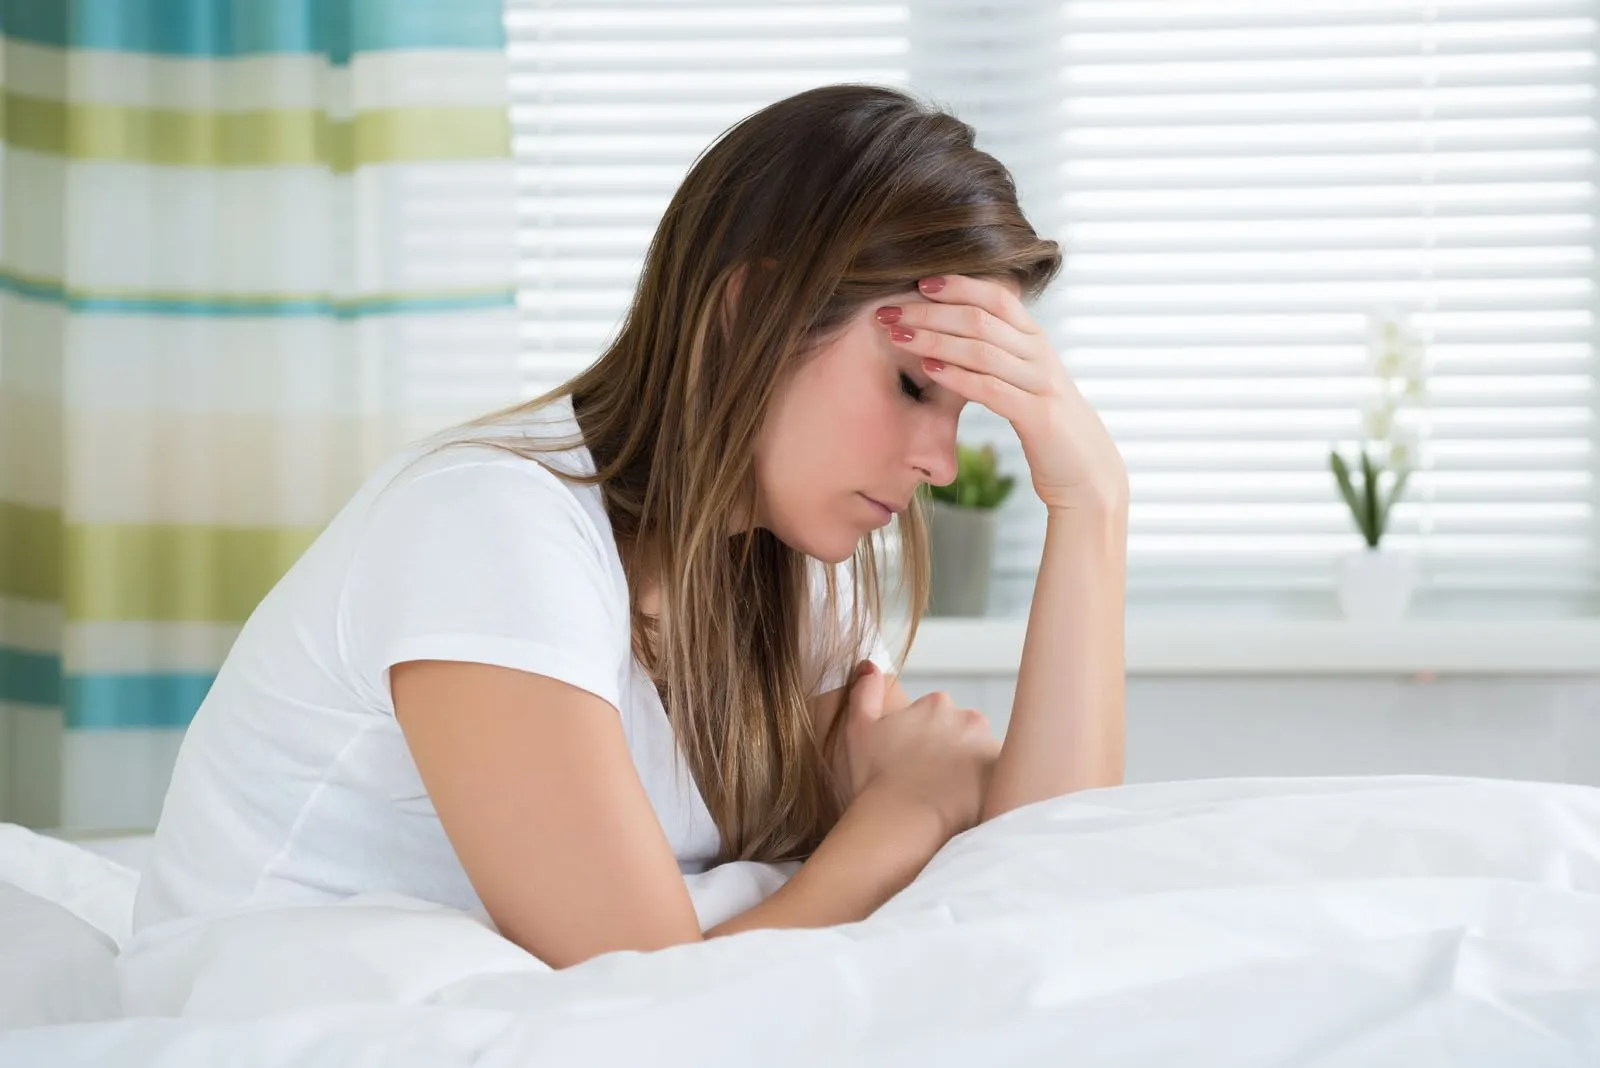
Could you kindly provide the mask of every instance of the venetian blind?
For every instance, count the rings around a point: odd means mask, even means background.
[[[1067,267],[1051,295],[1033,309],[1121,446],[1133,479],[1129,585],[1132,604],[1259,605],[1273,612],[1325,611],[1338,558],[1360,545],[1327,469],[1328,444],[1356,436],[1366,376],[1366,313],[1382,305],[1409,312],[1430,347],[1427,461],[1395,515],[1389,543],[1418,551],[1424,563],[1423,614],[1485,604],[1539,613],[1593,610],[1599,545],[1595,344],[1596,2],[1500,2],[1113,0],[867,3],[509,2],[507,9],[519,191],[521,304],[528,391],[554,384],[590,362],[618,325],[654,225],[694,156],[731,123],[781,96],[829,81],[906,85],[975,124],[979,143],[1012,168],[1034,225],[1063,241]],[[1042,512],[1024,488],[1002,509],[995,614],[1025,613],[1045,526]],[[970,406],[962,436],[998,443],[1012,469],[1024,473],[1014,434],[994,416]]]

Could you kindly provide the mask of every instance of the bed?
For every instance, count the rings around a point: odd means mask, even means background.
[[[158,952],[124,952],[140,842],[72,843],[0,826],[0,936],[6,937],[0,1065],[670,1065],[1455,1065],[1600,1066],[1600,789],[1574,785],[1431,776],[1382,777],[1194,780],[1092,790],[1017,810],[953,839],[908,888],[864,922],[821,930],[757,931],[649,954],[613,953],[557,973],[467,915],[384,894],[327,906],[271,909],[196,926]],[[690,880],[701,922],[714,922],[780,886],[792,866],[730,865]]]

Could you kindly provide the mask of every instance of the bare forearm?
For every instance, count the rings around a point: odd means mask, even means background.
[[[1050,513],[1038,579],[1030,612],[1011,716],[981,815],[984,820],[1024,805],[1081,789],[1120,784],[1124,775],[1126,502]]]
[[[779,890],[754,907],[705,931],[706,938],[764,928],[820,927],[861,921],[911,882],[949,837],[936,813],[925,806],[869,787],[853,802],[814,853]]]

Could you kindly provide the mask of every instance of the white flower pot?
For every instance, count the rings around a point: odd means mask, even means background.
[[[1358,622],[1393,622],[1402,618],[1410,602],[1416,586],[1416,563],[1408,553],[1381,548],[1365,549],[1347,556],[1342,563],[1339,588],[1339,600],[1345,618]]]

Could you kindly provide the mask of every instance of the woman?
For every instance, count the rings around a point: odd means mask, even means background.
[[[758,927],[827,925],[861,919],[907,883],[952,834],[1021,804],[1120,780],[1126,476],[1115,448],[1024,307],[1059,271],[1059,250],[1025,222],[1006,169],[972,145],[971,128],[892,89],[834,85],[777,102],[731,128],[695,163],[661,220],[621,333],[592,367],[556,391],[408,450],[377,471],[251,615],[184,740],[136,906],[135,928],[384,890],[485,913],[501,933],[557,968],[615,949],[650,949]],[[911,701],[880,644],[879,533],[897,513],[913,623],[926,603],[926,545],[915,490],[953,480],[957,416],[974,399],[1013,423],[1051,519],[1007,743],[997,747],[983,718],[936,693]],[[785,886],[754,908],[702,933],[681,873],[732,859],[805,860]]]

